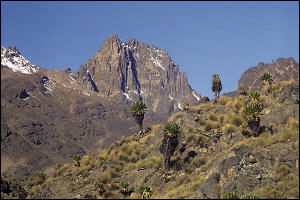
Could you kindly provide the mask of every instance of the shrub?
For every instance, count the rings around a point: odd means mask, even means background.
[[[145,112],[145,111],[147,107],[143,102],[139,101],[138,101],[134,103],[131,108],[131,113],[132,111],[133,115],[139,115]]]
[[[163,129],[166,135],[170,137],[176,137],[179,132],[179,126],[178,128],[177,124],[173,123],[169,123],[165,124],[165,125],[164,129]]]
[[[251,91],[249,94],[249,97],[253,100],[251,101],[255,102],[262,100],[260,99],[260,95],[259,92],[255,91]]]
[[[271,84],[273,80],[273,78],[272,74],[268,72],[264,72],[260,77],[260,79],[264,81],[266,83],[267,83]]]
[[[145,199],[150,198],[152,190],[152,188],[146,185],[143,185],[139,187],[139,193],[141,194],[143,199]]]
[[[242,128],[247,128],[248,127],[248,123],[244,121],[241,125]]]

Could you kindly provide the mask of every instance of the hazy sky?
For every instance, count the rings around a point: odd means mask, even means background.
[[[215,73],[219,74],[223,85],[222,93],[235,90],[241,74],[250,67],[256,66],[258,62],[270,63],[280,57],[293,57],[299,64],[299,2],[276,1],[272,2],[188,2],[184,1],[150,2],[129,2],[105,1],[93,2],[6,2],[1,1],[1,45],[7,46],[16,46],[20,51],[31,63],[47,69],[56,69],[63,70],[70,66],[73,72],[77,71],[80,65],[86,63],[87,59],[93,56],[108,36],[115,33],[125,42],[132,37],[140,41],[167,50],[174,62],[178,64],[181,70],[187,73],[190,85],[202,95],[213,97],[211,89],[211,75]]]

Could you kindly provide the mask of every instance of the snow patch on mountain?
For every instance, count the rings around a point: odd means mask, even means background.
[[[40,68],[32,64],[22,56],[18,50],[14,47],[15,48],[6,48],[2,46],[1,47],[1,64],[10,68],[15,72],[20,72],[26,74],[31,74],[36,73],[39,69]]]
[[[198,102],[200,99],[200,97],[196,95],[195,91],[193,91],[192,94],[197,100]]]

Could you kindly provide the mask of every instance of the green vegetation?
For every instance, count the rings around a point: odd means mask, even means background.
[[[131,108],[132,115],[135,117],[136,121],[140,127],[141,132],[143,129],[143,124],[144,114],[147,107],[143,102],[139,101],[138,101],[134,103]]]
[[[42,184],[43,183],[45,182],[46,178],[46,174],[42,172],[40,172],[37,177],[38,179],[38,183]]]
[[[219,94],[222,89],[222,86],[221,81],[218,74],[213,74],[212,77],[212,88],[211,88],[212,90],[215,94],[215,99],[217,100],[219,98]]]
[[[255,102],[252,102],[248,103],[243,111],[247,116],[248,114],[248,116],[247,120],[249,124],[249,121],[253,120],[257,121],[259,117],[259,115],[263,109],[263,108],[262,104],[260,104]]]
[[[238,92],[243,95],[247,95],[247,92],[244,86],[242,85],[241,84],[238,88]]]
[[[103,184],[101,183],[96,183],[95,185],[97,189],[97,191],[98,191],[100,195],[104,195],[102,194],[106,191]]]
[[[143,185],[139,187],[139,192],[141,195],[143,200],[144,199],[149,199],[151,195],[152,189],[152,188],[146,185]]]
[[[189,111],[189,103],[185,103],[183,106],[183,110],[188,111]]]
[[[249,94],[249,97],[253,100],[251,101],[256,102],[261,101],[259,92],[255,91],[251,91]]]
[[[179,126],[178,128],[177,124],[173,123],[168,123],[166,124],[165,125],[165,126],[163,130],[166,135],[166,136],[171,137],[176,137],[179,132]]]
[[[244,121],[241,125],[242,128],[246,129],[248,127],[248,123]]]
[[[238,193],[233,192],[229,192],[224,194],[223,195],[223,199],[260,199],[258,195],[254,193],[245,194],[241,195],[236,194]]]
[[[122,181],[120,185],[121,187],[121,191],[119,191],[123,194],[124,194],[128,193],[128,189],[129,183],[127,181],[123,181],[123,183]]]
[[[79,155],[75,155],[72,157],[74,161],[74,165],[79,167],[80,166],[80,162],[79,161],[83,158]]]
[[[265,84],[272,84],[273,78],[272,74],[268,72],[264,72],[260,77],[260,78],[263,82]]]
[[[229,192],[224,194],[223,193],[223,198],[221,199],[239,199],[238,193],[237,195],[235,192]]]

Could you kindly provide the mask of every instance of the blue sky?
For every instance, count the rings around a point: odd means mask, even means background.
[[[256,66],[258,62],[270,63],[280,57],[293,57],[299,64],[299,2],[276,1],[260,2],[236,2],[168,1],[153,2],[145,1],[139,2],[135,1],[129,2],[106,1],[92,2],[9,2],[1,1],[1,45],[8,46],[16,46],[22,54],[26,58],[32,63],[47,69],[54,69],[63,70],[69,67],[75,71],[98,51],[105,39],[111,34],[116,33],[122,41],[126,41],[132,37],[140,41],[167,50],[174,62],[178,64],[181,70],[187,73],[190,85],[202,95],[213,97],[211,89],[211,75],[215,73],[219,74],[223,85],[222,93],[235,90],[241,74],[250,67]]]

